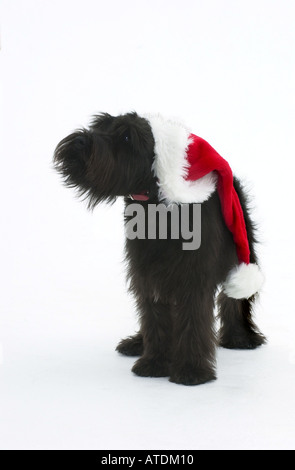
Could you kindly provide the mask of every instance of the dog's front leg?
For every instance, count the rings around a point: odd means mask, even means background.
[[[186,385],[198,385],[216,379],[215,370],[215,358],[216,340],[214,330],[214,318],[213,314],[214,302],[214,293],[209,289],[195,287],[191,294],[180,299],[177,303],[173,312],[173,319],[174,323],[173,332],[173,354],[171,368],[170,381],[173,382]]]
[[[136,361],[132,369],[134,373],[140,376],[151,377],[165,377],[169,376],[171,335],[171,326],[170,305],[144,298],[138,301],[138,304],[141,317],[141,326],[140,330],[142,334],[143,340],[144,353],[142,357]]]

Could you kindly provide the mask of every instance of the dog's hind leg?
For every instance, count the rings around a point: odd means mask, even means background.
[[[218,312],[218,316],[220,320],[219,345],[225,348],[232,349],[254,349],[261,345],[266,343],[266,339],[259,330],[255,324],[252,318],[253,305],[255,298],[253,297],[249,299],[238,299],[229,298],[222,290],[217,298]]]
[[[171,326],[170,305],[148,299],[140,299],[138,303],[141,319],[141,326],[140,330],[142,334],[144,354],[141,358],[137,360],[132,369],[134,373],[140,376],[151,377],[164,377],[169,376],[170,355],[171,337]]]
[[[143,343],[143,337],[141,333],[139,331],[139,333],[121,340],[119,344],[117,345],[116,350],[120,353],[127,356],[140,356],[142,355],[144,350]]]

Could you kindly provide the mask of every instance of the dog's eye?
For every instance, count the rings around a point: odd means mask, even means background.
[[[130,141],[130,134],[126,132],[123,136],[123,140],[125,143],[129,143]]]

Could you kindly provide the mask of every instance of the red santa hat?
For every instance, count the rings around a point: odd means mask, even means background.
[[[236,247],[239,264],[230,271],[224,284],[224,291],[230,297],[237,299],[248,298],[258,292],[262,286],[264,278],[258,266],[250,262],[250,251],[243,211],[237,194],[234,188],[232,171],[227,161],[218,154],[207,141],[191,133],[186,126],[176,121],[166,119],[160,115],[144,115],[151,127],[155,142],[155,157],[153,169],[159,183],[159,199],[165,201],[166,204],[179,203],[204,203],[217,190],[220,199],[222,212],[225,223],[232,234]]]

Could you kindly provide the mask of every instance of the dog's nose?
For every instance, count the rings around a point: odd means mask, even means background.
[[[86,146],[87,140],[84,136],[80,135],[75,138],[75,143],[77,146],[82,148]]]
[[[54,161],[58,171],[61,171],[65,173],[69,173],[72,172],[73,165],[76,165],[77,167],[87,160],[90,154],[91,148],[92,143],[90,135],[84,131],[79,131],[72,134],[63,139],[58,145],[55,150],[54,157]]]

